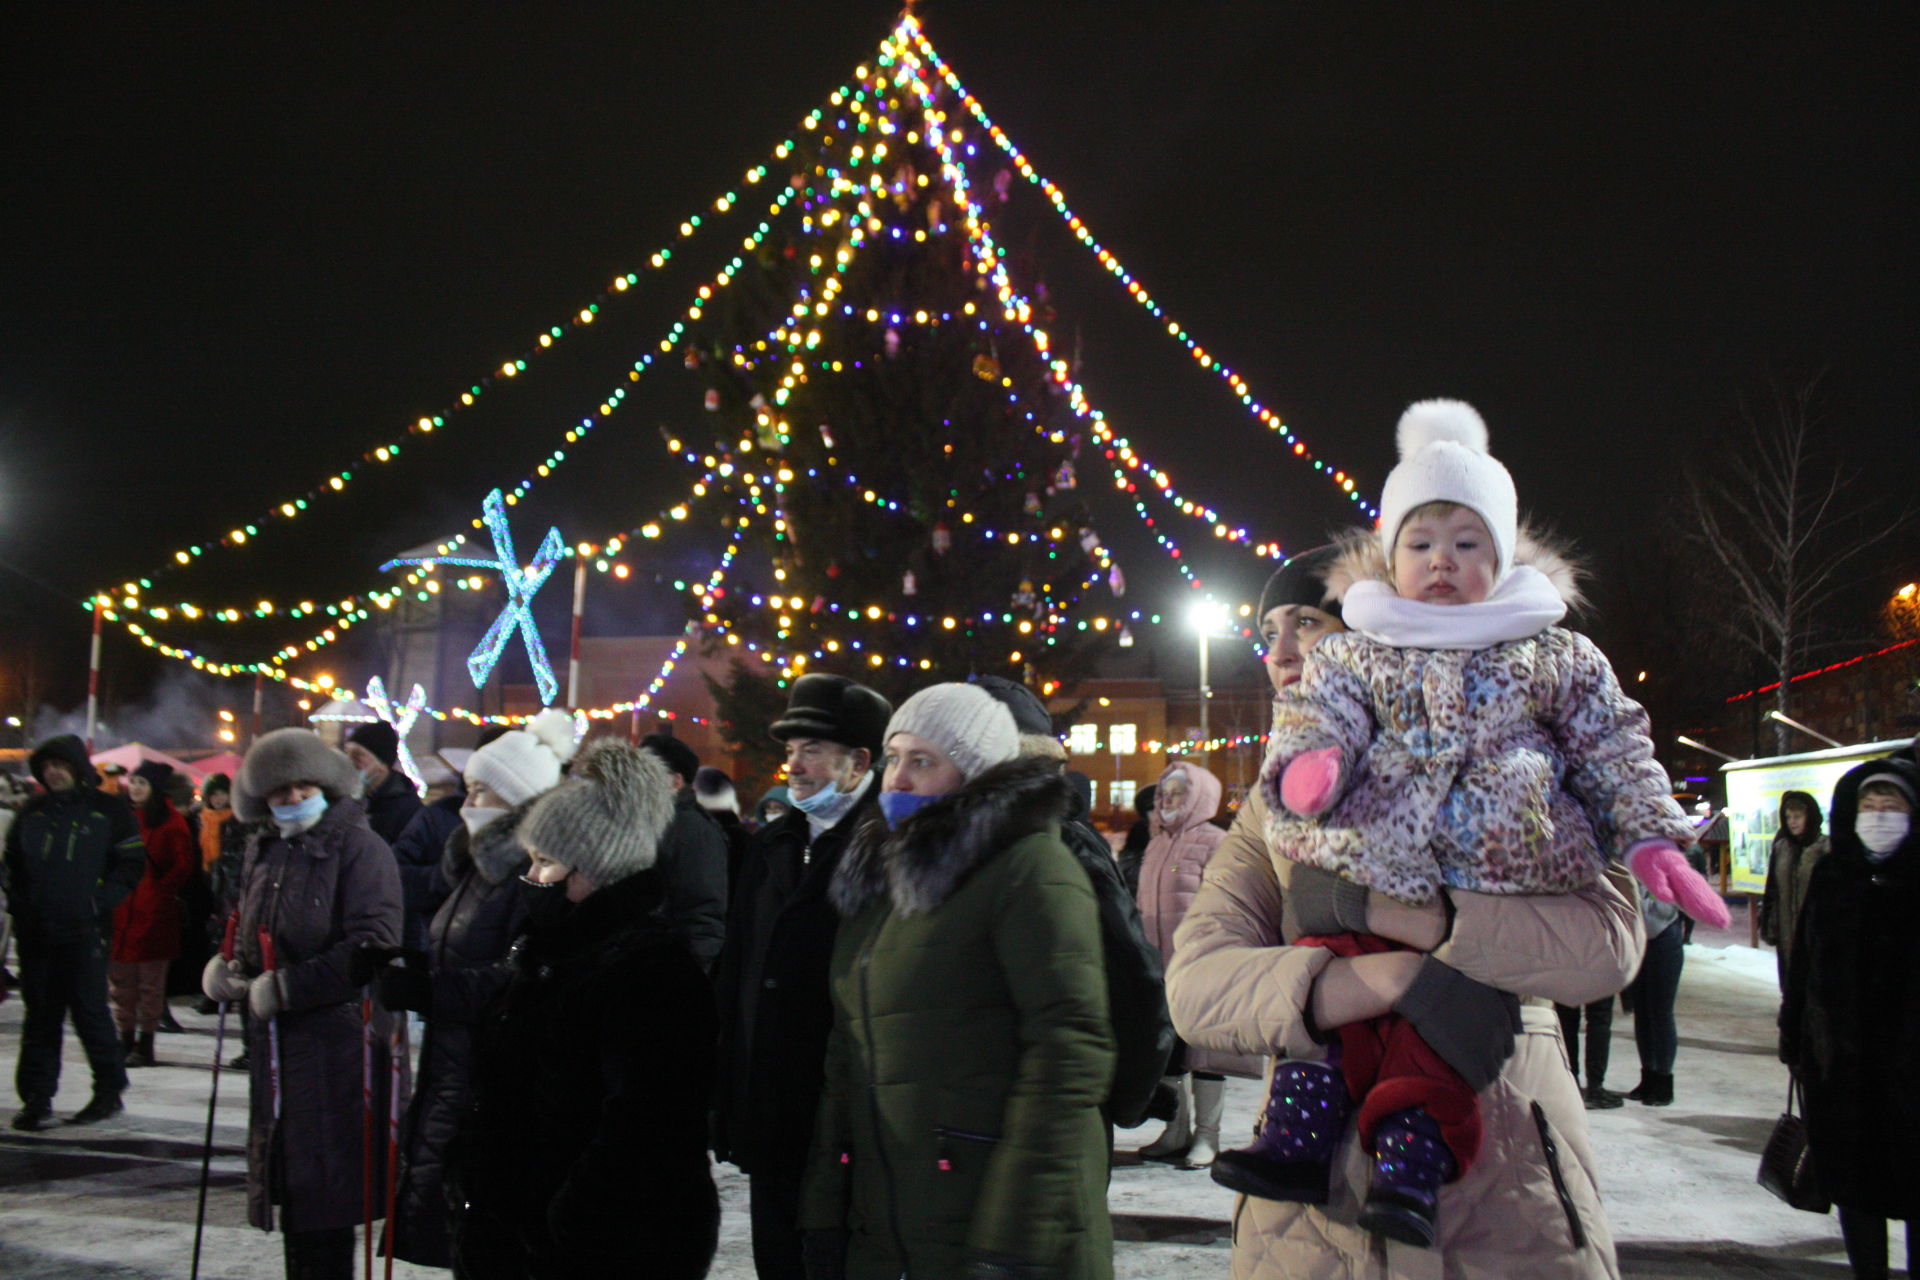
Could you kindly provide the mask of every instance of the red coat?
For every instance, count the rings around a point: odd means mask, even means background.
[[[158,825],[150,825],[144,809],[136,809],[140,830],[146,849],[146,867],[137,888],[115,909],[112,960],[119,962],[148,962],[173,960],[180,954],[182,938],[181,914],[178,894],[198,864],[197,852],[185,819],[165,800],[166,816]]]

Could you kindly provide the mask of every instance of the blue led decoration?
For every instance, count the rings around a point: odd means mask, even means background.
[[[397,764],[405,775],[424,791],[426,787],[426,781],[409,749],[407,735],[426,705],[426,691],[416,682],[403,707],[395,708],[380,677],[370,678],[366,691],[365,701],[379,719],[394,726],[398,739]]]
[[[493,539],[496,560],[486,567],[499,571],[508,594],[508,604],[468,659],[467,668],[477,690],[483,687],[517,627],[525,643],[542,705],[553,705],[559,688],[531,612],[531,600],[552,573],[567,549],[557,528],[549,529],[531,565],[522,570],[514,555],[502,490],[496,489],[489,493],[483,504],[483,520]]]

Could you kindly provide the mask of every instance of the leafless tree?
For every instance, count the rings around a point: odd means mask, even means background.
[[[1821,373],[1795,382],[1772,381],[1762,401],[1744,398],[1728,429],[1686,474],[1683,522],[1689,541],[1702,550],[1716,573],[1713,596],[1730,633],[1777,683],[1772,704],[1781,715],[1791,715],[1792,679],[1832,627],[1828,609],[1839,596],[1858,586],[1866,554],[1893,536],[1905,524],[1905,513],[1891,514],[1882,503],[1863,496],[1861,471],[1847,464],[1827,425]],[[1791,728],[1774,722],[1776,753],[1789,752]]]

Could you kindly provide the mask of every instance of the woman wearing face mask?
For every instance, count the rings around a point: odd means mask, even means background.
[[[1106,1203],[1109,1146],[1101,1113],[1114,1065],[1097,905],[1088,878],[1058,835],[1070,794],[1056,762],[1018,756],[1018,730],[1008,710],[976,684],[941,684],[921,691],[896,710],[887,728],[880,811],[862,825],[837,867],[830,895],[841,916],[831,969],[834,1024],[800,1216],[809,1280],[1045,1276],[1060,1280],[1096,1280],[1112,1275],[1112,1238]]]
[[[717,1020],[708,979],[680,937],[659,915],[664,893],[653,865],[675,804],[671,778],[656,755],[605,737],[582,751],[567,780],[534,801],[519,821],[517,840],[530,856],[528,934],[512,949],[510,982],[480,1020],[473,1071],[474,1102],[446,1155],[455,1275],[463,1278],[643,1276],[690,1280],[705,1275],[717,1241],[718,1203],[707,1156],[706,1110],[685,1086],[713,1075]]]
[[[1808,1139],[1819,1184],[1836,1205],[1854,1276],[1878,1280],[1889,1275],[1887,1224],[1893,1218],[1907,1223],[1907,1272],[1920,1275],[1920,1180],[1913,1172],[1914,1152],[1920,1149],[1920,1094],[1912,1083],[1920,1074],[1920,952],[1911,934],[1920,909],[1920,834],[1915,834],[1914,811],[1920,804],[1920,769],[1907,756],[1861,764],[1841,778],[1832,796],[1829,850],[1814,869],[1799,920],[1781,1017],[1781,1056],[1803,1088]]]
[[[1159,949],[1163,962],[1171,961],[1174,933],[1201,884],[1207,863],[1227,833],[1210,821],[1218,808],[1223,788],[1218,777],[1195,762],[1177,761],[1167,767],[1156,784],[1157,833],[1148,844],[1142,861],[1138,899],[1147,935]],[[1217,1154],[1226,1074],[1259,1078],[1263,1064],[1257,1057],[1213,1054],[1178,1042],[1165,1081],[1177,1095],[1177,1112],[1161,1135],[1138,1152],[1145,1159],[1167,1161],[1189,1169],[1207,1168]]]
[[[413,1010],[427,1019],[415,1088],[403,1132],[403,1160],[396,1203],[395,1256],[424,1266],[453,1266],[443,1171],[443,1152],[472,1099],[473,1039],[484,1009],[512,977],[503,960],[526,922],[526,889],[519,879],[531,865],[517,834],[534,801],[560,783],[563,768],[574,752],[573,723],[567,712],[548,708],[519,729],[501,735],[475,751],[465,767],[466,797],[459,814],[463,824],[446,841],[439,871],[449,891],[429,925],[427,953],[380,975],[380,1002],[390,1010]]]
[[[287,1275],[294,1280],[350,1280],[355,1227],[362,1219],[362,1023],[358,988],[351,979],[354,954],[364,947],[396,948],[401,938],[401,892],[392,854],[367,824],[355,768],[311,731],[289,727],[262,736],[248,752],[234,784],[233,808],[240,822],[264,822],[245,855],[234,960],[209,960],[202,987],[211,1000],[246,1001],[250,1091],[248,1154],[249,1219],[258,1227],[283,1231]],[[373,1074],[377,1115],[387,1111],[386,1014],[379,1013]],[[374,1178],[384,1180],[384,1144],[376,1144]],[[272,965],[267,965],[262,933],[271,941]]]

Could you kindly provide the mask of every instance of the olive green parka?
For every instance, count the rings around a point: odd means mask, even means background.
[[[855,834],[829,892],[842,917],[831,968],[834,1024],[800,1220],[801,1228],[848,1230],[847,1280],[960,1279],[976,1259],[1038,1267],[1059,1280],[1109,1280],[1113,1243],[1106,1203],[1109,1146],[1101,1112],[1114,1064],[1097,908],[1088,879],[1058,835],[1069,794],[1055,764],[1019,759],[992,769],[889,832],[876,814]]]

